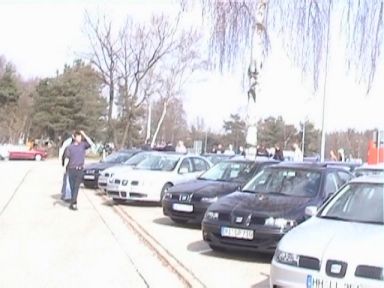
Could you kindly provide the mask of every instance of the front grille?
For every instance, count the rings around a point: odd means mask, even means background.
[[[116,184],[120,184],[121,182],[121,180],[117,179],[115,179],[114,182]]]
[[[250,224],[255,225],[265,225],[265,218],[261,217],[257,217],[253,216],[252,215]]]
[[[111,175],[109,173],[105,173],[104,175],[105,177],[109,177]]]
[[[119,192],[115,191],[108,191],[108,195],[115,196],[120,196]]]
[[[231,214],[225,213],[219,213],[219,220],[221,221],[225,221],[229,222],[231,218],[230,215]]]
[[[121,197],[126,197],[127,195],[127,193],[125,192],[121,192]]]
[[[99,183],[99,186],[104,187],[108,186],[107,185],[106,183]]]
[[[139,182],[137,181],[132,181],[131,184],[133,186],[138,186]]]
[[[302,256],[300,256],[299,263],[299,267],[313,270],[320,271],[320,263],[319,259],[310,257]]]
[[[147,194],[137,193],[130,193],[130,197],[141,198],[146,198],[147,196]]]
[[[355,272],[355,276],[358,277],[373,279],[378,280],[384,280],[384,274],[383,268],[379,267],[371,266],[361,265],[357,267]]]

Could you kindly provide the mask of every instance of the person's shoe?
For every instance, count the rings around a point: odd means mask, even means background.
[[[77,207],[77,205],[75,204],[71,204],[69,207],[69,209],[74,210],[74,211],[78,210]]]

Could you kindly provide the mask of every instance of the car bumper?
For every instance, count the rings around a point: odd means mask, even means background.
[[[108,184],[106,190],[107,195],[111,198],[116,199],[130,201],[139,201],[158,202],[161,200],[160,197],[160,192],[156,193],[158,194],[152,192],[156,190],[145,191],[147,190],[138,188],[137,187],[133,188],[131,186],[113,185]]]
[[[229,227],[232,225],[221,225],[217,223],[213,223],[205,221],[204,220],[202,226],[203,240],[212,245],[223,248],[231,250],[250,251],[269,254],[273,254],[275,251],[278,243],[285,233],[280,232],[280,231],[264,229],[260,231],[251,227],[234,227],[232,228],[249,229],[254,231],[254,238],[251,240],[247,240],[224,237],[221,236],[221,227],[224,226]]]
[[[185,203],[173,201],[171,201],[164,199],[162,202],[163,209],[163,213],[164,215],[175,219],[186,220],[190,222],[197,223],[201,223],[204,217],[206,211],[210,205],[210,203]],[[174,208],[174,204],[181,204],[192,205],[194,211],[190,212],[180,211]]]
[[[273,259],[270,272],[270,287],[274,288],[278,287],[297,288],[303,287],[304,288],[349,287],[353,288],[362,287],[371,288],[378,287],[384,287],[383,281],[358,278],[347,274],[343,279],[331,278],[326,276],[324,271],[316,271],[312,270],[278,263]],[[326,269],[323,266],[322,270]]]
[[[98,188],[102,190],[106,190],[108,181],[108,177],[102,176],[104,175],[99,175],[97,183]]]

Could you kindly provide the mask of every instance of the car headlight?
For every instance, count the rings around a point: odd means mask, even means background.
[[[218,212],[208,211],[207,211],[205,215],[205,219],[210,220],[218,220],[219,216],[219,213]]]
[[[217,201],[218,199],[217,195],[216,197],[203,197],[201,200],[202,202],[213,203]]]
[[[292,253],[290,253],[277,249],[274,256],[275,261],[279,263],[298,267],[299,265],[300,256]]]
[[[122,183],[123,187],[124,186],[128,185],[128,180],[123,180]]]
[[[268,226],[283,229],[288,229],[292,228],[297,225],[297,222],[295,220],[291,220],[283,218],[276,218],[270,217],[265,220],[265,226]]]

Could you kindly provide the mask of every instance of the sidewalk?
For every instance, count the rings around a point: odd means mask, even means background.
[[[8,178],[12,174],[22,174],[26,172],[23,165],[31,165],[31,169],[9,204],[0,216],[0,264],[1,270],[0,287],[111,287],[143,287],[150,286],[117,238],[124,237],[126,243],[131,236],[127,228],[117,236],[110,226],[119,227],[118,216],[110,215],[107,222],[93,204],[86,196],[82,190],[79,195],[79,211],[72,211],[63,203],[59,200],[61,184],[61,171],[56,166],[49,162],[32,164],[20,162],[16,164],[2,162],[0,166],[1,181],[6,188],[7,193],[0,193],[0,211],[3,210],[3,205],[17,186],[14,181],[22,180],[21,176]],[[105,210],[111,207],[100,207]],[[8,165],[12,165],[13,169],[9,169]]]

